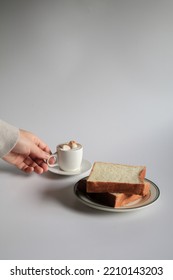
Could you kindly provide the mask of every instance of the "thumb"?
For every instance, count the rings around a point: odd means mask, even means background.
[[[50,155],[50,154],[42,150],[42,149],[35,145],[32,145],[30,153],[30,156],[34,158],[42,159],[45,160],[43,159],[48,159]]]

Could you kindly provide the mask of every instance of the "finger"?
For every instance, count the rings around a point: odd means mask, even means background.
[[[26,173],[32,173],[34,170],[34,168],[29,166],[23,169],[22,170]]]
[[[50,155],[48,152],[46,152],[38,147],[39,146],[34,145],[33,144],[31,148],[31,152],[30,154],[32,158],[44,159],[48,159]]]
[[[50,155],[52,153],[49,147],[47,146],[46,145],[43,149],[44,151]]]
[[[51,151],[48,145],[40,139],[38,139],[38,141],[37,146],[41,149],[47,153],[49,153],[50,155]]]
[[[46,172],[48,170],[48,166],[46,162],[40,159],[35,159],[35,161],[39,167],[40,166],[43,170],[43,172]]]
[[[18,168],[26,173],[30,173],[34,171],[34,167],[30,165],[26,164],[24,161],[22,162],[21,163],[16,165]]]
[[[34,168],[34,172],[38,174],[42,174],[44,172],[43,168],[38,165],[37,164]]]
[[[44,171],[43,166],[42,168],[41,162],[43,162],[43,160],[31,159],[33,158],[27,157],[24,162],[29,166],[27,167],[31,167],[35,173],[40,174],[42,174]]]

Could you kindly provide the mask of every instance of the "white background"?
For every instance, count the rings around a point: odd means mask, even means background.
[[[173,151],[172,147],[173,139],[173,76],[173,1],[118,0],[96,0],[24,1],[0,1],[0,117],[16,126],[32,131],[45,141],[53,151],[58,143],[75,139],[84,145],[84,157],[92,163],[96,161],[146,165],[148,178],[157,184],[161,192],[159,200],[148,208],[138,211],[123,214],[107,213],[92,209],[80,203],[73,194],[73,186],[83,176],[65,177],[51,174],[27,176],[1,160],[0,168],[0,259],[172,259],[173,255],[172,238],[173,234],[172,217],[172,198],[173,194],[172,181]]]

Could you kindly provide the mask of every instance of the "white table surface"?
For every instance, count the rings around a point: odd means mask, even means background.
[[[159,186],[161,194],[158,200],[147,208],[127,213],[109,213],[90,208],[79,201],[73,193],[74,184],[89,173],[76,176],[61,176],[50,173],[26,175],[1,160],[0,165],[0,259],[173,259],[173,224],[172,220],[173,208],[172,200],[173,194],[172,180],[173,160],[173,46],[173,1],[137,1],[133,0],[113,1],[76,1],[22,1],[12,0],[0,5],[0,117],[5,120],[21,128],[32,131],[45,141],[54,152],[56,144],[75,139],[84,145],[84,158],[91,162],[100,161],[147,166],[147,177]]]

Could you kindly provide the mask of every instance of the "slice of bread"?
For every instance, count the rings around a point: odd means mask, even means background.
[[[102,204],[106,206],[114,207],[115,208],[124,206],[130,203],[140,199],[143,197],[139,195],[131,195],[123,193],[88,193],[89,197],[92,199],[94,199],[94,201]]]
[[[90,193],[122,193],[129,194],[144,195],[148,194],[150,185],[144,181],[145,176],[146,172],[146,166],[137,166],[117,164],[100,162],[95,162],[89,176],[87,180],[87,186],[86,191]]]
[[[122,202],[120,206],[126,206],[128,204],[138,200],[142,198],[144,196],[136,195],[127,195],[127,196]]]

